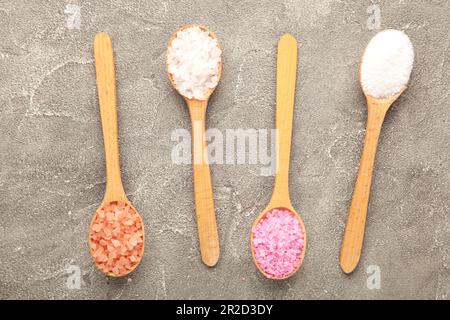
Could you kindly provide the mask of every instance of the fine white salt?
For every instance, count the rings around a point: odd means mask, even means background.
[[[208,31],[203,30],[197,26],[193,26],[179,31],[176,36],[172,41],[168,49],[167,61],[168,65],[168,71],[172,76],[174,84],[180,94],[190,99],[205,100],[209,90],[217,86],[219,78],[219,67],[221,60],[221,50],[216,39],[211,37]]]
[[[366,48],[363,58],[361,68],[361,81],[364,92],[369,95],[376,98],[385,98],[390,97],[398,93],[405,88],[409,80],[414,60],[414,53],[412,44],[409,38],[404,32],[396,30],[386,30],[380,32],[373,37]]]

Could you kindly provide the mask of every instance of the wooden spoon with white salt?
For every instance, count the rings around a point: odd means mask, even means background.
[[[217,264],[220,254],[219,238],[216,220],[210,172],[207,153],[207,147],[205,139],[205,126],[206,112],[209,98],[215,89],[221,77],[222,65],[221,50],[215,35],[204,26],[194,25],[186,25],[175,32],[169,41],[166,67],[169,79],[174,88],[182,95],[188,107],[192,124],[192,154],[194,181],[194,192],[199,243],[202,260],[205,265],[212,267]],[[209,71],[205,64],[209,65]]]
[[[407,35],[397,30],[385,30],[377,34],[369,43],[363,56],[360,68],[360,81],[367,100],[368,110],[366,132],[359,170],[349,211],[340,254],[340,267],[347,274],[354,271],[360,259],[363,242],[369,197],[373,170],[377,146],[384,118],[389,108],[405,89],[410,77],[414,58],[413,47]]]

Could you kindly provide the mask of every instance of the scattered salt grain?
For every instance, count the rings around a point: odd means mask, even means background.
[[[203,30],[197,26],[193,26],[177,32],[168,49],[167,61],[168,67],[168,71],[172,77],[175,86],[180,94],[190,99],[205,100],[207,92],[211,89],[217,86],[219,78],[219,68],[221,61],[221,50],[218,45],[217,39],[211,37],[208,31]]]
[[[107,274],[120,275],[124,274],[133,269],[139,262],[142,256],[143,242],[143,227],[141,219],[134,209],[124,203],[110,203],[98,210],[93,221],[89,239],[92,256],[98,267]]]
[[[252,241],[255,260],[259,267],[263,270],[265,274],[272,278],[285,278],[291,275],[297,268],[301,261],[305,243],[305,234],[299,221],[288,209],[273,209],[264,216],[252,230]]]
[[[412,44],[409,38],[404,32],[396,30],[384,30],[375,35],[369,43],[365,51],[361,67],[361,81],[364,92],[369,95],[376,98],[385,98],[390,97],[398,93],[405,88],[409,80],[412,69],[414,58],[414,53]]]

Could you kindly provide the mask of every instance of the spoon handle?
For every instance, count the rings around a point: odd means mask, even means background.
[[[207,105],[207,101],[190,100],[188,103],[192,125],[192,155],[194,179],[194,190],[195,196],[196,216],[199,238],[199,243],[202,260],[206,265],[211,267],[217,264],[219,258],[220,252],[219,240],[215,213],[210,173],[207,154],[207,148],[205,138],[205,118]]]
[[[297,41],[291,34],[285,34],[279,39],[278,45],[276,79],[276,126],[278,134],[277,139],[277,173],[272,201],[276,203],[286,204],[290,204],[289,189],[288,185],[290,156],[292,133],[292,127],[295,97],[297,62]]]
[[[116,100],[115,72],[113,50],[111,39],[107,33],[102,32],[97,34],[94,41],[94,50],[96,73],[98,95],[103,134],[106,166],[106,189],[104,201],[115,200],[122,200],[126,198],[121,179],[119,156],[118,135]]]
[[[349,209],[347,223],[344,234],[340,255],[340,264],[343,271],[348,274],[354,271],[359,261],[361,253],[365,229],[365,225],[371,184],[373,169],[377,146],[381,130],[385,115],[390,105],[374,103],[368,98],[368,114],[364,144],[358,174],[353,193],[351,205]]]

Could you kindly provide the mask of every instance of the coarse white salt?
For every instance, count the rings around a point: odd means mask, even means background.
[[[217,86],[219,79],[219,68],[221,61],[221,56],[222,52],[218,45],[217,39],[211,37],[208,31],[203,30],[197,26],[193,26],[177,32],[168,49],[167,59],[168,71],[171,75],[175,86],[180,94],[190,99],[205,100],[209,90]]]
[[[413,46],[409,38],[404,32],[396,30],[384,30],[375,35],[368,44],[363,57],[361,67],[361,81],[363,89],[366,94],[376,98],[385,98],[393,96],[403,90],[408,83],[413,66],[414,56]]]

